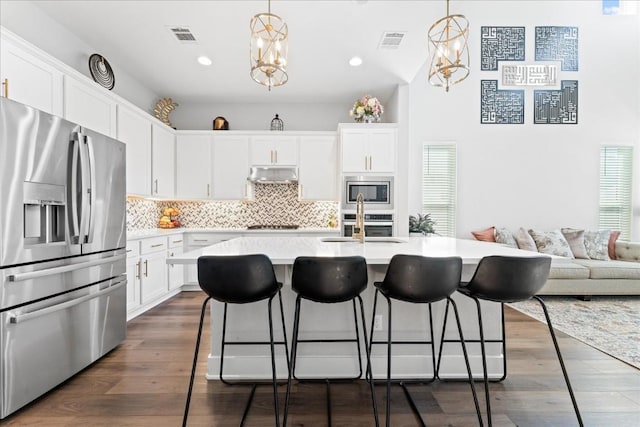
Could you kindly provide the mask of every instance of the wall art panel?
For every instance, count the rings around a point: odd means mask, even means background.
[[[485,71],[494,70],[498,70],[498,61],[521,61],[525,60],[525,27],[511,27],[481,26],[481,70]]]
[[[520,124],[524,123],[524,90],[498,90],[498,80],[481,80],[481,124]]]
[[[561,80],[561,90],[534,90],[534,124],[578,124],[578,80]]]
[[[537,26],[535,29],[535,61],[561,61],[561,71],[578,71],[578,27],[547,26]]]

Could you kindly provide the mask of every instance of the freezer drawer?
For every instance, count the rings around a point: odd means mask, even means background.
[[[4,418],[78,372],[114,348],[126,337],[126,280],[122,277],[116,280],[103,283],[57,298],[52,298],[51,305],[41,306],[32,311],[28,305],[16,310],[3,313],[0,333],[2,345],[2,362],[0,366],[1,398],[0,418]]]

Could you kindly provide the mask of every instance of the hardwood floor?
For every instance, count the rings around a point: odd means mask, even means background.
[[[130,322],[126,341],[105,357],[46,395],[0,423],[7,426],[179,426],[181,423],[203,293],[184,292]],[[507,307],[508,377],[504,382],[491,385],[494,426],[573,426],[577,423],[545,325]],[[640,371],[559,332],[559,342],[586,426],[638,426],[640,418]],[[208,348],[208,327],[205,327],[188,426],[235,426],[239,424],[250,387],[224,385],[204,378]],[[435,383],[411,388],[419,408],[429,426],[475,426],[477,422],[468,386],[464,383]],[[368,389],[364,382],[332,385],[333,425],[355,427],[374,425]],[[317,384],[296,384],[294,388],[289,426],[326,426],[325,387]],[[271,387],[258,387],[246,426],[274,426]],[[394,387],[392,394],[393,427],[418,425],[400,387]],[[382,423],[384,419],[384,388],[378,386],[377,393]],[[484,395],[479,383],[478,394],[482,405]],[[280,398],[283,403],[285,387],[280,387]]]

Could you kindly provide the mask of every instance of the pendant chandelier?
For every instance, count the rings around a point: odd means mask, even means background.
[[[460,14],[450,15],[449,10],[449,0],[447,0],[447,15],[434,23],[430,28],[428,33],[430,62],[428,79],[430,84],[434,86],[444,86],[445,91],[449,92],[449,87],[465,79],[469,74],[469,54],[468,47],[469,23],[465,16]]]
[[[250,57],[251,75],[252,79],[258,83],[267,86],[271,91],[271,87],[284,85],[288,80],[288,76],[286,71],[288,47],[288,31],[287,24],[278,16],[271,13],[269,0],[268,5],[268,12],[255,15],[250,22],[251,35],[250,46]]]

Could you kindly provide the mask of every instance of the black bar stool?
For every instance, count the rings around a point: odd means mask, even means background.
[[[223,377],[224,345],[270,345],[272,372],[272,380],[276,426],[279,426],[279,413],[275,359],[275,345],[284,345],[288,368],[289,360],[281,293],[282,283],[277,282],[271,261],[266,255],[259,254],[235,256],[203,256],[198,258],[198,281],[201,288],[208,296],[203,302],[188,392],[182,426],[186,426],[196,367],[205,311],[208,303],[212,298],[224,303],[224,310],[222,330],[222,342],[219,377],[222,382],[230,385],[247,383],[226,381]],[[268,298],[268,318],[270,341],[237,341],[226,343],[225,339],[227,310],[227,304],[243,304],[261,301]],[[278,294],[283,332],[284,337],[283,341],[274,341],[272,314],[272,300]],[[254,383],[242,417],[241,426],[245,421],[258,383]]]
[[[583,423],[557,341],[545,303],[536,293],[543,287],[547,280],[550,270],[551,258],[545,257],[488,256],[481,259],[471,280],[467,283],[462,283],[457,291],[475,300],[476,305],[483,365],[483,373],[488,425],[492,425],[485,344],[483,325],[480,304],[480,300],[492,301],[501,303],[503,356],[505,369],[502,379],[506,378],[506,355],[504,313],[504,303],[524,301],[533,298],[539,302],[543,310],[555,349],[580,427]],[[439,368],[442,351],[442,343],[451,341],[442,339],[438,361]],[[446,316],[443,328],[443,339],[446,325]]]
[[[379,292],[386,298],[388,306],[388,332],[386,341],[373,341],[373,321],[372,323],[370,344],[387,344],[386,412],[386,426],[390,427],[391,411],[390,407],[392,344],[398,344],[431,345],[434,376],[430,379],[411,379],[395,380],[401,385],[414,412],[420,421],[421,425],[425,424],[405,383],[426,383],[434,380],[436,371],[434,335],[431,308],[432,303],[444,300],[454,308],[460,339],[472,393],[479,422],[482,426],[482,419],[474,384],[460,321],[456,304],[450,297],[456,290],[459,285],[462,271],[462,261],[460,257],[426,257],[414,255],[395,255],[391,260],[383,281],[373,283],[376,288],[373,309],[373,318],[375,318],[378,294]],[[428,304],[429,310],[429,341],[392,341],[392,299],[415,304]]]
[[[284,426],[287,420],[292,380],[315,382],[321,381],[327,384],[327,412],[330,427],[331,419],[330,380],[355,380],[362,377],[362,368],[360,346],[360,338],[356,308],[356,298],[359,302],[361,318],[367,363],[367,370],[370,366],[369,359],[369,352],[363,303],[360,294],[366,289],[368,281],[366,260],[358,255],[348,257],[298,257],[294,262],[292,276],[292,289],[297,293],[292,340],[291,361],[285,403]],[[358,376],[346,378],[329,378],[322,380],[297,378],[295,374],[297,347],[300,342],[304,343],[317,342],[356,342],[358,350],[358,360],[360,372]],[[355,320],[355,339],[306,339],[302,340],[298,339],[301,305],[302,299],[320,303],[325,303],[329,304],[352,301]],[[373,383],[369,382],[376,427],[379,425]]]

